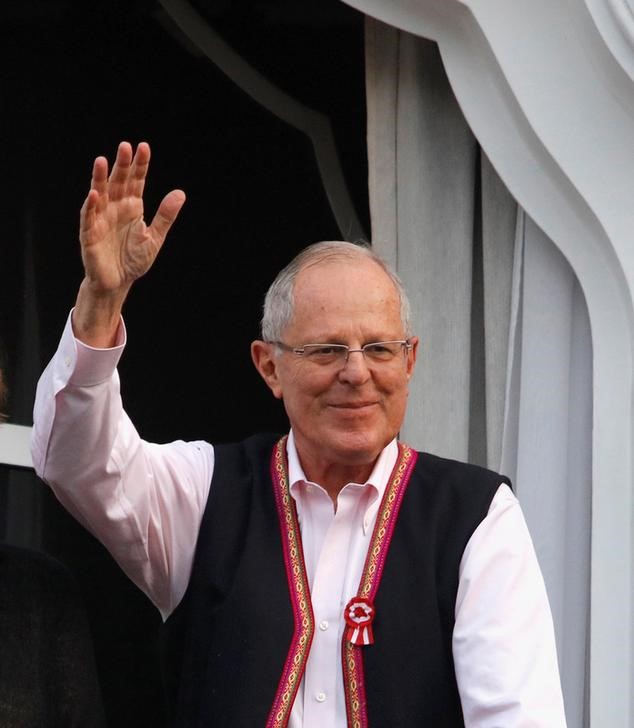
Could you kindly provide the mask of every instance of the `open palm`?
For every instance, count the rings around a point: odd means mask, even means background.
[[[108,177],[108,161],[103,157],[99,157],[94,161],[91,189],[82,207],[80,219],[80,241],[86,278],[94,292],[110,293],[127,291],[134,281],[148,271],[155,259],[169,230],[185,200],[184,192],[175,189],[164,197],[149,227],[144,220],[143,193],[150,157],[150,149],[148,143],[140,143],[134,155],[130,143],[122,142],[119,146],[115,163]]]

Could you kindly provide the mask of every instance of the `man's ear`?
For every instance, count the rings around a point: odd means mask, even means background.
[[[409,338],[412,347],[408,353],[407,360],[407,378],[409,379],[412,375],[414,370],[418,352],[419,340],[420,339],[416,336]]]
[[[276,356],[275,345],[270,343],[259,340],[254,340],[251,345],[251,357],[256,368],[259,373],[271,390],[274,396],[278,399],[282,399],[282,388],[279,375],[278,365],[278,361]]]

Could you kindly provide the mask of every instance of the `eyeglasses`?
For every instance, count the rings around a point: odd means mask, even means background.
[[[316,365],[326,366],[336,364],[342,367],[346,365],[350,353],[361,352],[368,364],[383,365],[394,361],[399,354],[412,349],[412,345],[409,340],[388,341],[367,343],[362,348],[351,348],[347,345],[326,343],[320,344],[306,344],[300,347],[292,347],[282,342],[271,342],[283,350],[293,353]]]

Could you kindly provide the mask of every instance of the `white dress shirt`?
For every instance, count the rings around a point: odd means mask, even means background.
[[[166,619],[180,602],[189,580],[199,526],[207,500],[214,466],[214,447],[205,441],[156,444],[143,441],[122,408],[116,367],[126,341],[123,324],[115,348],[94,350],[75,340],[69,318],[57,352],[40,379],[35,405],[32,455],[36,471],[53,489],[66,508],[102,541],[129,577],[151,598]],[[455,670],[467,728],[563,728],[565,723],[551,615],[541,574],[519,504],[507,485],[500,485],[487,515],[472,536],[461,559],[453,641]],[[291,431],[287,445],[290,490],[297,507],[316,628],[306,669],[291,715],[290,728],[342,728],[347,725],[341,661],[344,605],[356,594],[380,501],[397,457],[396,440],[382,451],[366,484],[348,483],[338,495],[336,508],[324,488],[305,479]]]

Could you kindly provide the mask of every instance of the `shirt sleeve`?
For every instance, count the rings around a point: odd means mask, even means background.
[[[461,560],[453,639],[453,655],[466,728],[565,728],[566,724],[558,667],[552,618],[542,575],[519,503],[506,484],[501,485],[494,498],[487,516],[472,535]]]
[[[110,349],[93,349],[74,339],[70,315],[57,351],[39,380],[34,410],[34,423],[31,446],[33,462],[37,474],[49,484],[62,504],[105,545],[127,575],[156,604],[165,620],[178,604],[187,588],[201,519],[207,500],[214,464],[214,451],[210,443],[177,441],[160,445],[143,441],[123,409],[116,366],[125,344],[125,327],[121,322],[116,346]]]

